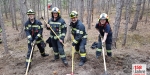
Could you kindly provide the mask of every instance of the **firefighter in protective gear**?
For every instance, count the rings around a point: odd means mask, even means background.
[[[99,36],[98,47],[96,53],[96,58],[97,58],[101,55],[102,47],[102,42],[104,44],[105,42],[106,45],[107,55],[111,57],[112,55],[111,49],[112,39],[112,32],[108,19],[108,15],[106,13],[102,13],[99,18],[99,22],[97,23],[95,27],[98,31],[100,33]],[[103,39],[101,41],[100,34]]]
[[[2,32],[2,28],[0,26],[0,34]],[[0,45],[2,42],[1,37],[0,39]]]
[[[49,55],[45,53],[45,44],[43,40],[42,33],[43,32],[42,23],[39,21],[35,19],[35,12],[31,9],[30,8],[27,12],[27,14],[29,18],[27,22],[25,24],[25,29],[26,35],[28,39],[28,50],[26,60],[26,68],[28,64],[28,62],[31,62],[31,60],[29,60],[30,55],[32,47],[32,44],[36,44],[40,51],[42,57],[45,57]]]
[[[68,62],[67,62],[65,53],[63,44],[61,44],[65,41],[64,40],[66,33],[67,29],[66,31],[66,24],[64,20],[65,19],[62,19],[60,15],[60,11],[57,7],[53,7],[55,8],[52,8],[51,15],[52,15],[51,19],[48,20],[47,29],[50,30],[50,39],[48,40],[51,40],[50,43],[52,46],[54,53],[54,60],[53,61],[57,60],[58,58],[59,60],[59,56],[60,57],[64,65],[68,65]],[[60,39],[60,40],[56,37],[58,36]],[[52,30],[50,28],[51,26]],[[53,29],[54,32],[52,32]],[[56,32],[57,36],[55,34]]]
[[[86,51],[85,47],[87,39],[87,34],[85,30],[85,27],[79,19],[78,21],[78,13],[76,11],[72,11],[70,14],[71,21],[70,25],[71,27],[71,31],[74,38],[72,45],[73,46],[75,46],[76,52],[74,53],[80,53],[80,56],[81,56],[80,59],[79,66],[85,65],[84,64],[86,61]],[[80,52],[79,51],[80,49]]]

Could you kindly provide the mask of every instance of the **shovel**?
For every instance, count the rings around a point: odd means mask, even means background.
[[[72,71],[71,75],[75,75],[73,74],[74,70],[74,46],[72,46]]]
[[[104,48],[104,44],[102,42],[102,49],[103,57],[104,67],[104,71],[105,71],[103,75],[108,75],[106,65],[105,55]]]
[[[61,40],[51,27],[49,27],[50,29],[55,35],[59,40]],[[46,24],[48,24],[42,16],[41,18]],[[64,47],[64,44],[65,43],[61,42],[63,45]]]
[[[103,59],[104,66],[104,70],[105,72],[101,75],[108,75],[106,66],[105,53],[104,49],[105,49],[104,43],[102,43],[102,47]],[[101,42],[102,41],[102,37],[100,33]]]
[[[72,70],[71,74],[65,74],[68,75],[74,75],[73,71],[74,73],[74,50],[75,52],[74,48],[75,49],[73,45],[72,47]],[[74,40],[73,36],[72,35],[72,40]]]
[[[74,73],[74,46],[72,46],[72,70],[71,74],[65,74],[68,75],[74,75],[73,71]]]
[[[32,47],[29,59],[30,61],[31,59],[34,48],[35,44],[33,44]],[[28,62],[28,63],[25,75],[29,74],[28,73],[29,68],[30,64],[30,62]]]

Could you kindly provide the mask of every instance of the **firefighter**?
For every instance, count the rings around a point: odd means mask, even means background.
[[[65,53],[63,44],[61,43],[64,43],[64,39],[66,34],[67,29],[66,31],[66,24],[64,20],[64,19],[61,18],[60,12],[59,8],[55,7],[53,7],[51,13],[52,16],[51,19],[50,18],[47,25],[47,29],[50,30],[50,40],[49,38],[50,42],[50,45],[51,43],[54,53],[54,60],[51,61],[55,61],[56,60],[60,58],[58,57],[60,57],[64,65],[68,65],[68,62],[67,62]],[[52,30],[50,28],[51,26]],[[57,38],[58,35],[59,38]],[[56,36],[55,34],[56,32]]]
[[[106,44],[107,55],[111,57],[112,55],[111,49],[112,39],[112,32],[108,19],[108,15],[106,13],[102,13],[100,16],[98,21],[99,21],[96,25],[95,27],[98,31],[100,33],[99,35],[98,47],[96,51],[96,58],[97,58],[101,55],[102,47],[102,43],[105,44]],[[101,41],[101,38],[102,37],[103,38]],[[100,37],[100,34],[102,36]]]
[[[45,57],[49,55],[45,53],[45,44],[43,40],[42,33],[43,32],[42,23],[40,21],[35,19],[35,12],[31,9],[30,8],[27,12],[27,14],[29,18],[27,22],[25,24],[25,29],[26,35],[28,39],[28,50],[26,60],[26,66],[27,68],[28,62],[31,62],[31,60],[29,60],[30,55],[32,47],[33,44],[37,45],[38,49],[39,49],[42,57]]]
[[[2,32],[2,28],[0,26],[0,34]],[[2,43],[2,39],[0,37],[0,45]]]
[[[87,39],[87,35],[85,29],[85,27],[79,19],[78,21],[78,13],[76,11],[72,11],[70,14],[71,21],[70,25],[71,27],[71,31],[74,38],[72,45],[73,46],[75,46],[76,52],[74,53],[80,53],[80,56],[81,56],[80,59],[79,66],[85,65],[84,64],[86,61],[86,51],[85,47]],[[79,51],[80,49],[80,52]]]

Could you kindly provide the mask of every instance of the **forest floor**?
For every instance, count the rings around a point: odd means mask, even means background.
[[[122,21],[120,27],[119,34],[117,42],[117,49],[113,49],[112,51],[113,55],[111,58],[106,56],[107,72],[112,75],[131,75],[132,73],[132,64],[146,64],[147,66],[147,75],[150,75],[150,37],[149,39],[150,35],[149,33],[150,29],[150,19],[145,25],[144,20],[139,21],[138,23],[137,30],[133,32],[129,31],[128,30],[127,43],[125,47],[121,47],[122,43],[124,30],[124,24],[125,22],[122,17]],[[0,75],[24,75],[25,73],[25,62],[27,50],[27,39],[23,39],[18,41],[18,34],[20,33],[11,27],[11,22],[6,20],[5,22],[6,28],[7,38],[9,50],[9,54],[4,54],[3,44],[0,44]],[[53,53],[52,49],[47,46],[45,49],[47,54],[48,52],[50,56],[44,58],[40,56],[40,52],[39,51],[36,47],[33,53],[33,62],[31,63],[31,67],[29,73],[29,75],[53,75],[53,71],[57,71],[58,75],[63,75],[70,74],[71,72],[71,42],[67,42],[69,43],[65,43],[65,50],[69,66],[67,67],[63,65],[61,60],[54,62],[50,62],[53,58]],[[74,75],[100,75],[105,72],[104,71],[102,55],[99,59],[96,59],[95,54],[95,50],[94,50],[90,48],[93,42],[96,42],[98,39],[98,33],[95,29],[95,25],[97,22],[97,17],[94,17],[94,21],[91,26],[91,29],[87,30],[88,35],[88,39],[86,47],[87,53],[87,62],[82,67],[78,66],[79,60],[79,56],[75,54],[74,67]],[[44,37],[44,41],[45,40],[49,37],[49,30],[48,32],[45,28],[43,33]],[[110,23],[113,30],[113,23],[115,22],[114,17],[114,15],[110,15]],[[69,24],[69,21],[66,16],[63,16],[67,24]],[[131,27],[132,23],[129,23],[129,28]],[[84,20],[84,23],[87,29],[87,23],[86,25]],[[130,22],[133,22],[132,18]],[[20,24],[19,27],[20,29]]]

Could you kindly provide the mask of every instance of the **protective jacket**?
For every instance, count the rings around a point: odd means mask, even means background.
[[[36,20],[34,20],[34,23],[30,23],[32,22],[29,20],[25,23],[25,29],[26,35],[28,39],[28,43],[30,43],[34,41],[34,40],[38,41],[35,43],[40,43],[42,40],[42,34],[43,30],[42,23],[40,21]]]
[[[70,27],[71,25],[71,30],[72,34],[74,37],[74,38],[73,42],[77,44],[81,39],[82,41],[82,38],[87,38],[87,33],[86,35],[85,27],[80,20],[79,21],[78,19],[76,23],[72,23],[71,21]]]

